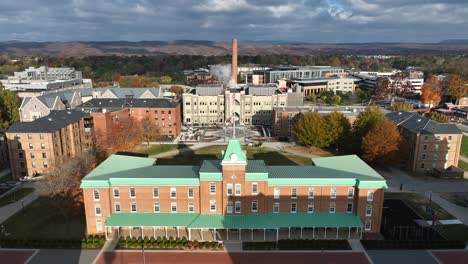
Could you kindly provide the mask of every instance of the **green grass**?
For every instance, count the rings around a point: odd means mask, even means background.
[[[468,226],[461,224],[457,224],[459,225],[437,225],[436,228],[441,235],[445,238],[449,240],[457,240],[468,241]]]
[[[0,199],[0,207],[13,203],[21,199],[34,191],[34,188],[21,188],[17,190]]]
[[[65,218],[49,198],[41,197],[8,219],[3,223],[6,233],[9,233],[8,237],[18,239],[77,239],[82,238],[85,234],[85,229],[86,225],[84,216],[82,215],[71,218]]]
[[[405,202],[412,209],[425,220],[431,220],[433,219],[432,215],[426,212],[426,207],[430,205],[434,211],[436,220],[455,219],[451,214],[437,204],[428,200],[425,196],[419,194],[413,193],[385,193],[385,199],[399,199]]]
[[[144,146],[137,152],[144,153],[150,155],[154,155],[159,154],[165,152],[171,151],[177,149],[179,145],[175,144],[160,144],[158,145],[150,145],[149,147],[145,146]]]
[[[243,146],[243,149],[247,151],[247,159],[265,160],[266,165],[311,165],[311,160],[307,158],[263,147],[249,147]],[[173,156],[174,157],[159,158],[157,162],[162,165],[177,165],[175,164],[200,165],[204,159],[205,160],[221,159],[221,152],[226,149],[226,145],[213,145],[207,147]]]
[[[464,171],[468,171],[468,163],[467,163],[460,159],[458,163],[458,167],[464,170]]]
[[[466,157],[468,157],[468,136],[466,136],[464,135],[462,139],[462,144],[460,154]]]

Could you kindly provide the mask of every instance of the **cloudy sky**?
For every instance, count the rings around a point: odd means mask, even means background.
[[[148,40],[178,40],[182,39],[223,41],[236,37],[244,41],[270,40],[319,43],[368,42],[437,42],[444,39],[468,39],[468,0],[35,0],[1,0],[0,5],[0,40],[47,41],[71,41],[75,40],[88,41],[125,40],[131,41]]]

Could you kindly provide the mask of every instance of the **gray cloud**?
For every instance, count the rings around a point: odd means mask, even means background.
[[[431,42],[453,38],[468,38],[468,2],[464,0],[337,0],[202,0],[198,1],[184,0],[44,0],[0,1],[0,40],[48,41],[93,40],[164,40],[185,39],[228,40],[235,36],[242,40],[271,40],[317,42],[363,42],[388,41]]]

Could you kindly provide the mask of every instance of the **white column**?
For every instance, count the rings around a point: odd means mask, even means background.
[[[360,239],[362,239],[363,231],[363,227],[359,228],[361,229]]]
[[[350,233],[351,227],[348,227],[349,230],[348,235],[348,239],[350,239]]]
[[[105,227],[105,237],[107,241],[108,238],[108,227]]]
[[[239,229],[239,236],[238,237],[240,242],[241,238],[241,235],[242,229]]]
[[[130,238],[132,238],[132,231],[131,233],[132,229],[130,226],[129,229]]]
[[[277,231],[276,234],[276,239],[278,242],[279,238],[279,228],[277,228],[276,231]]]
[[[227,235],[226,240],[229,240],[229,229],[226,229],[226,237]]]
[[[200,231],[201,235],[201,240],[203,241],[204,240],[203,235],[203,228],[199,229],[202,231]]]
[[[117,227],[117,237],[120,238],[120,227]]]
[[[301,226],[301,231],[300,236],[301,240],[303,237],[303,228]]]
[[[338,239],[339,233],[339,227],[337,227],[337,230],[336,239]]]
[[[144,238],[143,227],[140,227],[141,232],[141,236],[143,240]]]
[[[156,238],[155,235],[155,227],[153,227],[153,237]]]
[[[253,229],[251,229],[251,241],[253,241]]]
[[[326,234],[327,228],[325,226],[325,233],[324,233],[325,235],[324,239],[326,239]]]
[[[188,239],[191,240],[191,228],[188,228]]]
[[[292,228],[288,227],[288,239],[290,239],[290,235],[291,231],[290,233],[291,229]]]
[[[179,238],[179,227],[176,227],[177,233],[177,238]]]
[[[266,229],[264,229],[264,241],[266,241]]]
[[[213,235],[214,240],[217,240],[216,234],[217,232],[216,233],[216,228],[214,228]]]
[[[167,227],[166,226],[164,228],[165,232],[165,236],[167,239]]]
[[[313,240],[315,237],[315,227],[313,227]]]

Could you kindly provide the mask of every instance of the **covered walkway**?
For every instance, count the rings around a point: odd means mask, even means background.
[[[362,237],[363,225],[359,217],[351,213],[327,213],[317,212],[315,213],[279,213],[236,215],[183,213],[113,213],[107,220],[105,226],[106,236],[115,230],[119,236],[128,237],[185,237],[191,240],[232,240],[255,241],[274,241],[282,239],[354,239]]]

